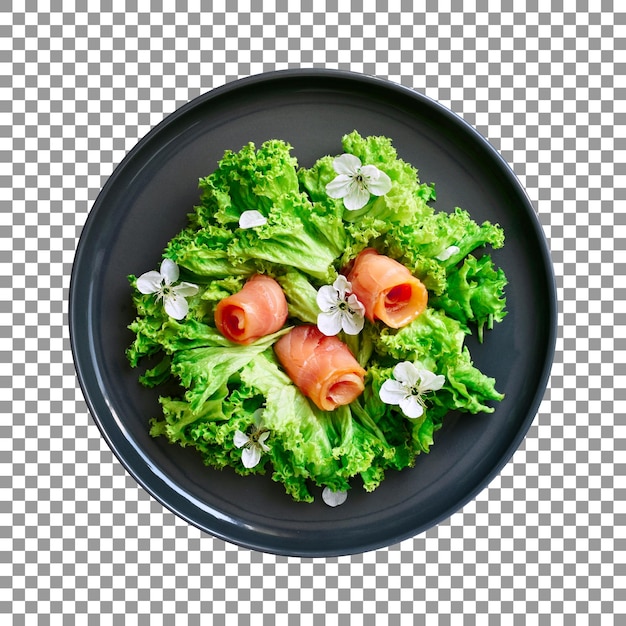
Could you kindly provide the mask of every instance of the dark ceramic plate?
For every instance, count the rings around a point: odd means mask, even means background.
[[[104,186],[86,222],[75,257],[70,292],[71,343],[80,384],[93,417],[111,449],[134,478],[168,509],[211,535],[248,548],[284,555],[319,557],[358,553],[387,546],[418,534],[450,516],[478,494],[503,468],[520,444],[534,418],[546,386],[554,350],[556,322],[555,286],[548,248],[532,204],[509,167],[484,138],[449,110],[415,91],[377,78],[331,70],[293,70],[256,76],[230,83],[193,100],[165,119],[132,149]],[[415,469],[389,473],[379,489],[368,495],[357,485],[344,505],[330,509],[318,496],[313,504],[295,503],[267,476],[241,478],[231,470],[217,471],[204,467],[197,453],[149,436],[148,418],[160,415],[157,391],[141,388],[123,353],[134,337],[126,327],[134,317],[126,275],[154,268],[166,243],[185,225],[187,215],[199,198],[197,180],[211,172],[226,149],[237,150],[247,143],[279,138],[289,142],[301,166],[310,166],[320,155],[341,153],[341,136],[356,129],[363,135],[383,135],[391,137],[400,157],[418,167],[421,181],[437,184],[437,210],[467,209],[476,221],[490,220],[502,224],[508,237],[505,247],[492,255],[508,276],[508,317],[488,334],[483,346],[468,340],[476,366],[497,379],[498,388],[507,395],[492,415],[449,415],[429,454],[418,457]]]

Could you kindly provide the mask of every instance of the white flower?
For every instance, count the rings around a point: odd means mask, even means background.
[[[460,251],[459,247],[455,245],[451,245],[440,252],[436,257],[439,261],[445,261]]]
[[[342,504],[346,501],[347,497],[347,491],[332,491],[329,487],[325,487],[322,492],[322,498],[325,503],[329,506],[334,507],[338,506]]]
[[[328,336],[337,335],[341,330],[350,335],[356,335],[363,329],[364,321],[365,307],[351,291],[352,287],[344,275],[339,275],[332,285],[325,285],[320,288],[317,294],[317,303],[321,311],[317,318],[317,326],[322,333]]]
[[[343,198],[345,208],[349,210],[357,210],[365,206],[370,198],[370,194],[377,196],[385,195],[391,188],[392,184],[388,175],[373,165],[362,166],[360,159],[352,154],[343,154],[333,160],[333,167],[338,176],[326,185],[326,193],[332,198]]]
[[[422,415],[425,407],[423,395],[428,392],[441,389],[445,381],[445,376],[437,375],[425,369],[418,369],[412,362],[404,361],[396,365],[393,371],[393,379],[389,379],[384,382],[379,393],[381,400],[387,404],[399,405],[406,416],[410,418],[417,418]]]
[[[243,229],[247,229],[257,227],[266,224],[267,218],[262,215],[259,211],[255,210],[246,210],[240,215],[239,222],[239,226]]]
[[[179,277],[179,267],[170,259],[166,258],[162,261],[159,272],[155,271],[150,271],[143,274],[137,279],[136,285],[138,290],[144,294],[156,294],[157,300],[162,299],[165,310],[168,315],[177,320],[182,319],[188,314],[189,306],[185,298],[194,295],[198,292],[198,286],[185,282],[175,285]]]
[[[249,468],[255,467],[260,461],[262,454],[271,450],[265,443],[271,432],[263,427],[261,421],[263,409],[259,409],[253,414],[254,422],[252,431],[248,436],[239,430],[235,431],[233,440],[234,444],[237,448],[243,448],[241,457],[244,467]]]

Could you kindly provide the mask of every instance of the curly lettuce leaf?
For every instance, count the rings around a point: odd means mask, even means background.
[[[418,224],[433,213],[434,209],[427,204],[433,193],[431,185],[420,183],[417,169],[399,157],[389,138],[382,136],[374,136],[362,137],[356,130],[342,138],[342,144],[345,151],[358,157],[363,165],[373,165],[388,175],[392,182],[392,189],[383,196],[371,197],[369,203],[360,210],[347,212],[344,218],[351,222],[368,224],[375,219],[387,224],[383,231],[385,233],[392,224]]]
[[[297,172],[301,187],[315,203],[320,203],[332,210],[342,213],[347,235],[345,248],[342,252],[340,264],[345,264],[366,247],[371,246],[395,225],[413,224],[418,223],[432,214],[434,210],[426,203],[435,196],[433,186],[420,183],[417,170],[412,166],[399,158],[395,149],[388,138],[375,136],[362,137],[356,130],[342,138],[343,150],[358,157],[363,165],[374,165],[389,176],[392,182],[392,189],[383,196],[378,197],[372,196],[364,207],[355,211],[344,210],[343,200],[330,198],[326,193],[326,186],[337,175],[333,167],[333,157],[327,155],[321,158],[310,168],[302,168]]]
[[[258,150],[252,142],[237,152],[227,151],[212,174],[200,180],[201,202],[190,217],[190,227],[168,246],[167,254],[199,280],[240,274],[247,275],[268,265],[294,267],[314,277],[325,279],[332,271],[332,264],[345,248],[346,236],[340,211],[334,206],[314,202],[300,189],[297,170],[297,161],[290,153],[292,146],[281,140],[270,140],[263,143]],[[246,229],[239,228],[239,218],[247,210],[257,210],[266,220],[266,224]]]
[[[284,197],[282,206],[269,209],[266,216],[267,222],[262,226],[238,231],[229,244],[228,249],[229,256],[236,265],[252,261],[268,262],[277,266],[286,266],[295,268],[308,275],[321,280],[326,280],[334,274],[333,264],[343,251],[346,241],[345,230],[340,216],[331,212],[321,204],[312,204],[304,194],[297,193]]]
[[[247,363],[240,372],[241,380],[265,398],[263,422],[271,433],[268,443],[274,471],[273,479],[284,484],[288,492],[301,498],[306,492],[305,487],[308,479],[319,485],[326,485],[336,492],[348,489],[349,485],[340,471],[340,466],[332,453],[337,437],[330,415],[316,410],[280,369],[272,355],[262,352]],[[311,500],[310,494],[304,499]]]
[[[267,456],[262,456],[258,465],[247,469],[243,464],[241,458],[242,450],[234,445],[235,431],[247,432],[253,426],[255,413],[262,401],[255,391],[230,381],[234,387],[223,385],[196,410],[185,400],[166,397],[159,398],[163,412],[163,419],[152,419],[150,434],[154,437],[164,436],[171,443],[176,443],[184,447],[193,447],[200,453],[205,465],[221,469],[228,466],[232,467],[238,474],[265,473],[268,460]]]
[[[495,267],[490,256],[486,255],[479,258],[469,254],[466,259],[460,265],[453,268],[448,274],[446,289],[443,294],[430,299],[431,306],[445,311],[447,315],[459,321],[465,331],[469,333],[469,323],[475,323],[477,330],[477,336],[480,342],[484,341],[484,329],[492,329],[495,322],[501,322],[506,314],[506,299],[504,292],[507,280],[502,269]]]
[[[374,365],[368,369],[368,382],[364,395],[364,408],[366,412],[376,423],[390,445],[394,446],[396,453],[392,460],[391,467],[397,470],[414,465],[416,456],[423,452],[428,453],[433,442],[433,434],[441,426],[437,410],[430,406],[419,419],[407,419],[397,407],[385,404],[379,397],[380,389],[385,380],[391,378],[393,367]]]
[[[381,331],[377,344],[378,350],[396,360],[409,360],[423,364],[425,368],[435,373],[444,375],[446,381],[442,390],[431,395],[433,399],[448,410],[459,410],[473,413],[484,412],[491,413],[495,409],[486,403],[490,401],[503,399],[503,395],[496,390],[494,378],[489,377],[474,366],[468,349],[464,344],[465,331],[458,321],[445,315],[441,310],[428,309],[411,323],[398,331],[387,329]]]
[[[487,221],[479,224],[472,219],[467,211],[456,208],[452,213],[439,212],[413,226],[401,225],[395,226],[386,234],[383,245],[388,255],[396,259],[410,269],[412,273],[422,280],[428,289],[436,295],[441,295],[446,288],[447,272],[477,248],[490,244],[494,249],[501,248],[504,243],[504,233],[502,228]],[[455,250],[447,258],[443,256],[448,249]]]
[[[309,402],[280,369],[271,353],[267,351],[253,358],[240,372],[241,380],[265,398],[263,425],[270,430],[271,451],[268,453],[274,469],[273,479],[284,483],[288,491],[302,497],[305,480],[322,487],[327,486],[335,492],[350,489],[350,479],[358,475],[362,478],[364,490],[372,491],[381,483],[386,467],[401,468],[409,465],[411,457],[406,448],[390,445],[382,431],[358,403],[339,407],[333,412],[322,412]]]
[[[256,209],[265,215],[270,209],[288,210],[288,198],[299,193],[297,173],[297,159],[291,155],[291,146],[282,140],[267,140],[257,150],[255,144],[250,142],[237,151],[227,150],[212,174],[200,180],[201,197],[199,206],[195,207],[195,212],[192,216],[192,225],[201,227],[213,224],[229,227],[236,226],[242,213],[247,210]]]
[[[178,264],[186,273],[187,279],[196,283],[210,283],[214,280],[229,277],[247,277],[253,274],[257,269],[254,263],[243,261],[239,263],[234,262],[227,249],[234,236],[232,231],[223,227],[214,225],[207,225],[199,229],[188,228],[180,233],[169,242],[164,254]]]
[[[228,382],[229,378],[240,370],[256,356],[269,347],[291,328],[286,327],[275,333],[263,337],[252,343],[245,345],[234,344],[225,340],[229,345],[216,345],[180,350],[172,355],[171,372],[179,378],[182,385],[186,388],[185,397],[194,411],[199,410],[203,403],[209,399],[215,391]]]
[[[223,405],[228,392],[228,387],[224,384],[214,392],[200,408],[200,410],[194,410],[190,403],[180,399],[165,397],[158,398],[163,411],[163,420],[152,419],[150,434],[155,437],[164,436],[172,443],[178,442],[182,447],[194,443],[195,439],[188,431],[190,426],[199,422],[227,420],[228,416],[224,414]]]
[[[132,366],[136,366],[141,358],[162,351],[169,355],[185,350],[210,347],[228,347],[234,345],[214,328],[191,317],[178,321],[164,314],[143,317],[139,317],[128,326],[136,335],[135,340],[127,350],[127,355]]]
[[[288,304],[288,311],[289,317],[297,319],[303,322],[315,324],[320,310],[317,304],[317,290],[306,275],[294,269],[288,271],[284,274],[276,277],[277,282],[281,285]]]

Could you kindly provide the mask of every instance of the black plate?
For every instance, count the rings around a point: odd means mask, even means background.
[[[80,384],[91,412],[108,445],[133,477],[155,498],[180,517],[212,535],[242,546],[277,554],[316,557],[358,553],[387,546],[420,533],[442,521],[475,497],[501,470],[519,446],[533,420],[545,390],[553,356],[556,331],[556,304],[554,280],[548,248],[532,205],[512,171],[489,143],[455,114],[416,91],[376,78],[333,70],[288,70],[248,78],[222,86],[186,104],[153,129],[125,158],[102,189],[87,220],[76,253],[70,289],[70,321],[71,343]],[[341,153],[341,136],[356,129],[363,135],[385,135],[392,138],[400,156],[419,169],[421,181],[437,184],[437,210],[465,207],[477,221],[490,220],[502,224],[508,237],[505,247],[492,255],[511,281],[507,290],[509,314],[480,346],[469,340],[476,367],[497,378],[498,388],[507,395],[492,415],[450,415],[438,433],[430,454],[420,456],[414,469],[389,473],[379,489],[368,495],[357,485],[344,505],[330,509],[318,496],[314,504],[294,503],[269,476],[241,478],[231,470],[216,471],[203,466],[197,453],[148,436],[148,419],[160,415],[156,391],[141,388],[123,353],[134,337],[126,327],[134,317],[126,275],[154,269],[165,245],[185,224],[187,215],[199,198],[197,180],[213,170],[225,149],[237,150],[247,143],[279,138],[290,142],[301,166],[310,166],[320,155]]]

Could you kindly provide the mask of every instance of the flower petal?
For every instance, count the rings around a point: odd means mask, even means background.
[[[382,385],[379,392],[379,397],[384,403],[392,405],[399,405],[401,401],[409,395],[406,387],[401,383],[392,379],[388,379]]]
[[[236,430],[234,434],[233,441],[234,445],[238,448],[245,446],[249,441],[249,437],[240,430]]]
[[[347,300],[349,307],[363,317],[365,314],[365,306],[360,302],[355,294],[350,294]]]
[[[253,414],[253,420],[254,424],[257,429],[260,429],[263,415],[265,409],[262,407],[257,409],[256,409]]]
[[[460,251],[459,247],[455,245],[451,245],[439,253],[436,258],[441,261],[445,261]]]
[[[199,289],[197,285],[186,282],[182,282],[171,289],[176,294],[183,297],[192,296],[196,294]]]
[[[256,466],[259,462],[261,458],[261,449],[257,446],[252,446],[250,447],[243,448],[241,457],[244,467],[248,468],[252,468]]]
[[[240,216],[239,220],[239,224],[240,228],[245,229],[261,226],[267,223],[267,218],[260,213],[259,211],[255,210],[245,210]]]
[[[318,328],[324,335],[331,336],[337,335],[342,328],[342,320],[343,316],[340,310],[336,309],[330,312],[323,312],[318,315],[317,320],[317,324]]]
[[[442,375],[437,375],[433,381],[430,388],[433,391],[437,391],[441,389],[445,383],[445,377]]]
[[[374,168],[378,171],[376,176],[371,176],[367,182],[367,188],[370,193],[376,196],[380,196],[384,195],[390,191],[392,186],[392,181],[386,173]],[[373,166],[365,166],[367,167],[375,167]],[[365,167],[361,169],[365,171]]]
[[[414,364],[408,361],[398,363],[394,368],[393,373],[394,378],[410,389],[418,384],[420,377],[419,371]]]
[[[332,198],[344,198],[350,191],[352,182],[352,178],[347,175],[343,174],[338,176],[327,184],[325,189],[328,196]]]
[[[329,506],[334,507],[338,506],[342,504],[346,501],[347,497],[347,491],[332,491],[329,487],[325,487],[322,492],[322,498],[325,503]]]
[[[361,166],[361,162],[359,158],[351,154],[345,153],[335,158],[333,162],[333,167],[336,173],[350,176],[356,174]]]
[[[409,395],[411,396],[406,396],[401,400],[399,404],[401,409],[406,416],[410,418],[417,418],[422,415],[424,410],[422,406],[419,402],[417,396]]]
[[[343,331],[349,335],[357,335],[363,329],[364,325],[364,316],[356,312],[352,314],[344,312],[341,317],[341,322]]]
[[[162,288],[162,277],[160,273],[156,271],[149,271],[138,277],[136,284],[138,290],[143,294],[150,294],[157,293]]]
[[[258,443],[261,448],[264,452],[268,452],[270,449],[268,445],[264,442],[269,438],[270,434],[270,431],[265,431],[259,436],[258,441]]]
[[[364,186],[360,185],[355,182],[355,183],[351,185],[348,193],[343,197],[344,205],[347,210],[357,210],[363,208],[368,202],[370,198],[370,193]]]
[[[351,284],[343,274],[339,274],[337,278],[334,282],[332,286],[338,293],[338,297],[341,301],[345,299],[346,292],[351,293],[352,288]]]
[[[372,181],[378,179],[382,172],[376,166],[372,165],[365,165],[360,168],[360,173],[368,185]]]
[[[317,304],[321,311],[326,312],[337,306],[338,300],[338,293],[334,286],[324,285],[318,290],[316,300]]]
[[[162,262],[160,268],[160,272],[163,279],[166,285],[170,285],[174,283],[178,280],[179,276],[179,269],[176,263],[169,258],[165,258]]]
[[[180,296],[173,292],[172,294],[164,298],[164,309],[169,316],[177,320],[183,319],[188,314],[189,306],[184,297]]]
[[[419,388],[421,392],[430,391],[436,391],[440,389],[443,385],[445,381],[445,377],[441,375],[436,375],[428,370],[419,370],[419,375],[420,379]]]

